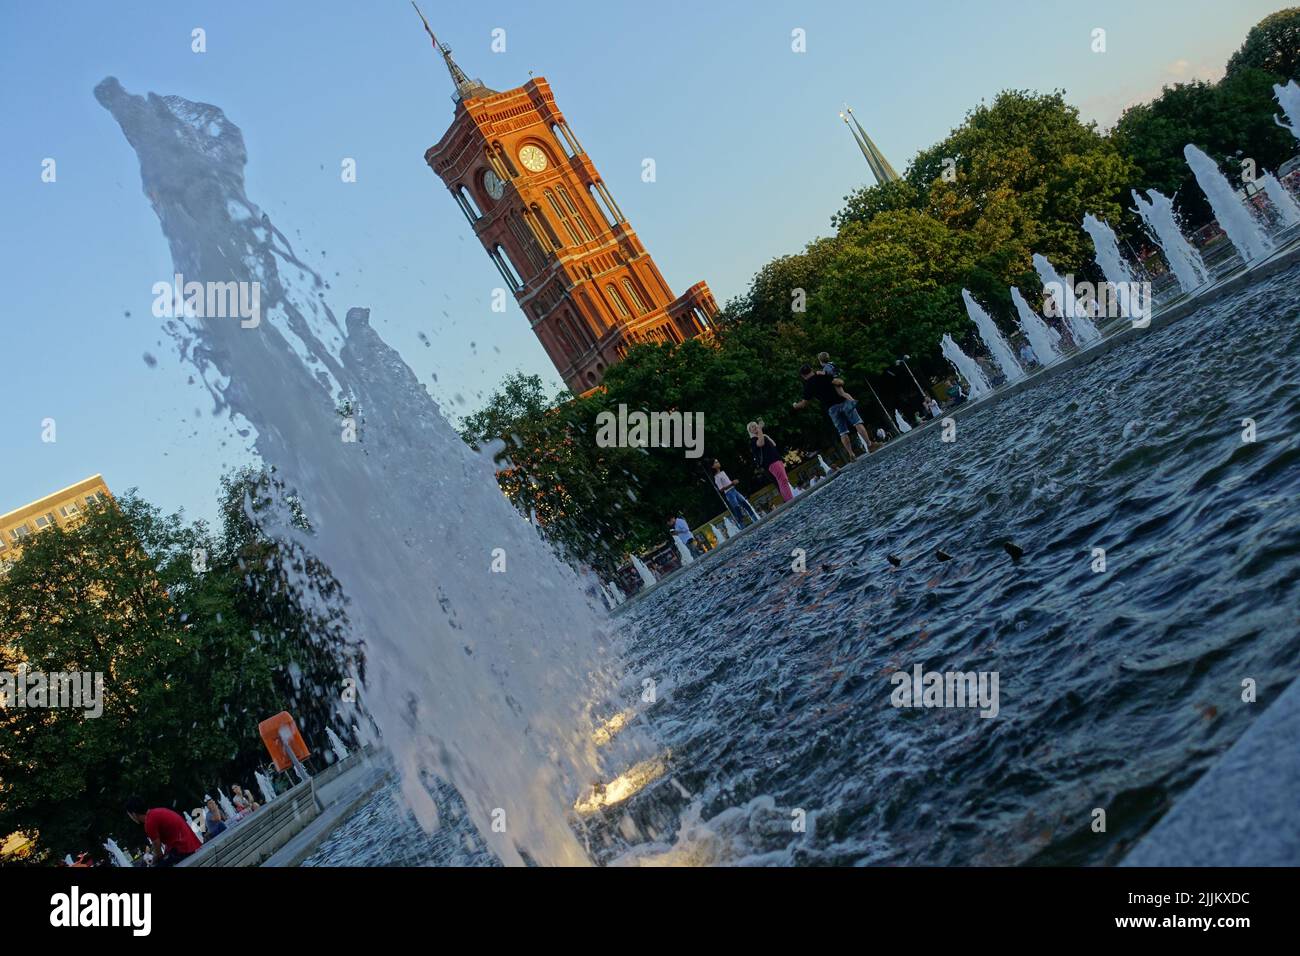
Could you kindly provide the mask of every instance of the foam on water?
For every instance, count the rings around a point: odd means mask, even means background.
[[[604,699],[605,626],[576,580],[504,498],[494,479],[492,463],[466,447],[401,357],[370,327],[368,310],[353,307],[342,327],[324,300],[324,283],[244,191],[245,146],[241,132],[218,108],[172,96],[131,96],[111,77],[94,89],[139,157],[143,190],[157,213],[176,270],[189,281],[259,282],[266,317],[257,328],[242,328],[236,319],[179,318],[166,323],[184,358],[195,364],[218,405],[255,433],[254,449],[301,498],[314,530],[303,543],[331,568],[349,599],[349,617],[366,647],[367,683],[362,696],[394,757],[405,801],[426,829],[438,823],[429,779],[448,781],[463,798],[468,814],[497,857],[505,863],[575,864],[589,861],[568,823],[575,795],[598,774],[590,710]],[[346,398],[359,410],[359,441],[342,441],[339,403]],[[508,573],[488,573],[494,547],[508,553]],[[490,824],[504,815],[505,833]],[[284,271],[308,277],[296,283]]]

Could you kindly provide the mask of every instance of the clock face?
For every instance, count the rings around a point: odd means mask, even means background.
[[[547,158],[545,153],[538,147],[534,145],[526,145],[520,150],[518,155],[521,163],[530,171],[539,172],[545,169],[547,165]]]
[[[484,175],[483,180],[484,187],[489,196],[494,200],[500,200],[504,192],[504,184],[493,170],[488,169]]]

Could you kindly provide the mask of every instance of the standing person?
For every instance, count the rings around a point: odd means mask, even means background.
[[[803,382],[803,398],[792,405],[794,409],[806,408],[812,399],[818,401],[826,411],[837,431],[850,461],[854,461],[857,457],[853,450],[851,436],[855,429],[860,436],[864,446],[869,446],[869,436],[853,401],[847,398],[840,387],[843,382],[820,371],[815,372],[810,366],[804,365],[798,371]]]
[[[149,853],[153,860],[153,866],[172,866],[197,851],[201,845],[197,837],[181,815],[167,808],[159,807],[150,809],[143,799],[133,795],[126,801],[125,808],[128,816],[135,822],[142,825],[150,842]]]
[[[829,376],[833,379],[839,379],[840,383],[837,389],[842,396],[847,400],[854,403],[856,408],[856,400],[842,388],[842,374],[836,365],[830,361],[829,353],[823,351],[818,354],[817,359],[823,373]]]
[[[747,503],[739,491],[737,482],[733,481],[722,468],[720,461],[715,459],[712,464],[714,485],[723,496],[728,508],[738,523],[742,528],[753,522],[753,518],[747,507]]]
[[[788,502],[796,495],[789,483],[779,446],[771,436],[764,433],[762,424],[752,421],[746,426],[750,437],[750,444],[755,466],[769,472],[775,480],[783,501]]]

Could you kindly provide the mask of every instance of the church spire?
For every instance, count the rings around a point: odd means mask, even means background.
[[[426,31],[430,37],[434,48],[443,57],[456,90],[453,99],[460,101],[486,95],[491,95],[496,92],[485,87],[480,80],[471,80],[452,58],[450,47],[438,41],[426,19],[416,3],[412,0],[412,4],[420,18]]]
[[[845,105],[847,116],[841,111],[840,117],[850,129],[879,185],[900,179],[899,175],[879,150],[858,121],[851,108]]]

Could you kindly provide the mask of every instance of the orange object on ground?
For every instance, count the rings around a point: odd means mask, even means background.
[[[284,771],[293,765],[293,756],[297,756],[299,762],[304,761],[309,757],[310,752],[291,715],[286,710],[259,723],[259,734],[269,752],[277,771]],[[282,728],[288,728],[288,734],[282,733]]]

